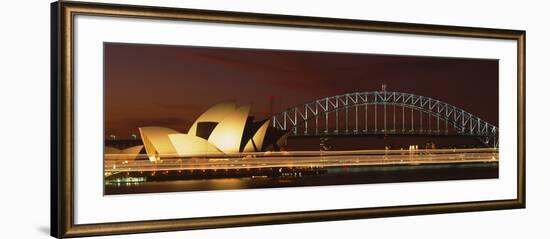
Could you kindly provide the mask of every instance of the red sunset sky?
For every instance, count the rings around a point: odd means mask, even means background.
[[[493,124],[498,125],[498,60],[493,60],[360,54],[225,48],[104,43],[105,135],[114,134],[121,138],[129,138],[131,134],[138,134],[137,127],[146,126],[162,126],[172,128],[185,133],[196,118],[213,104],[233,99],[239,104],[252,104],[251,114],[259,120],[269,116],[270,96],[274,99],[274,112],[319,98],[350,92],[379,90],[382,84],[387,84],[387,90],[412,93],[432,97],[462,108]]]

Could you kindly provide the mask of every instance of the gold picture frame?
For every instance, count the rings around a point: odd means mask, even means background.
[[[187,9],[74,2],[60,1],[51,4],[51,40],[52,122],[51,129],[52,135],[51,154],[51,235],[58,238],[132,233],[155,232],[276,224],[355,219],[477,211],[488,210],[525,208],[525,76],[526,72],[525,59],[526,31],[403,23],[309,17]],[[420,205],[411,205],[371,208],[354,208],[348,209],[227,216],[199,218],[186,218],[159,220],[90,224],[74,224],[74,209],[73,146],[74,107],[73,76],[74,17],[78,15],[110,16],[149,19],[166,19],[182,21],[196,21],[293,27],[414,34],[512,40],[517,42],[517,102],[518,106],[517,119],[518,126],[517,131],[517,195],[516,199]]]

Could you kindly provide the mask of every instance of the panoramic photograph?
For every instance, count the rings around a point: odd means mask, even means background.
[[[104,195],[293,187],[485,179],[497,179],[499,175],[499,155],[498,134],[499,110],[498,91],[499,61],[494,59],[484,59],[282,50],[116,43],[105,42],[104,47]]]

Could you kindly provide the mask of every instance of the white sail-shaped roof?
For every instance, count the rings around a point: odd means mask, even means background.
[[[228,115],[220,122],[218,124],[212,132],[208,139],[208,141],[214,145],[223,152],[228,153],[235,153],[239,152],[241,142],[244,130],[250,109],[250,106],[242,106],[233,112]]]
[[[202,138],[196,136],[185,134],[170,134],[168,136],[174,147],[179,157],[199,156],[203,156],[222,155],[223,153],[216,147],[206,140]]]
[[[172,156],[176,154],[176,150],[173,146],[168,136],[168,135],[173,134],[177,134],[181,133],[172,129],[162,127],[152,126],[150,127],[143,127],[139,128],[140,133],[145,149],[150,161],[155,161],[159,160],[161,155],[168,156]]]
[[[263,140],[264,142],[265,135],[269,126],[269,120],[266,120],[254,134],[254,135],[247,143],[243,151],[245,152],[249,152],[260,151],[262,150]]]
[[[215,122],[219,123],[220,122],[236,110],[236,106],[235,102],[223,102],[225,103],[220,103],[213,106],[203,113],[198,117],[190,128],[187,134],[190,135],[196,136],[197,124],[201,122]]]

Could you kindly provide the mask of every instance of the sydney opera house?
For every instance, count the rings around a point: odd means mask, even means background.
[[[279,150],[280,146],[286,139],[287,132],[276,129],[270,126],[270,120],[254,121],[254,117],[249,116],[250,105],[238,106],[233,102],[225,102],[213,106],[199,116],[187,132],[183,133],[173,129],[157,126],[140,127],[139,132],[143,144],[124,149],[118,149],[110,146],[105,147],[105,158],[112,160],[134,160],[141,154],[145,153],[150,161],[158,161],[162,158],[208,157],[222,157],[226,155],[233,155],[245,152],[258,152],[270,150]]]

